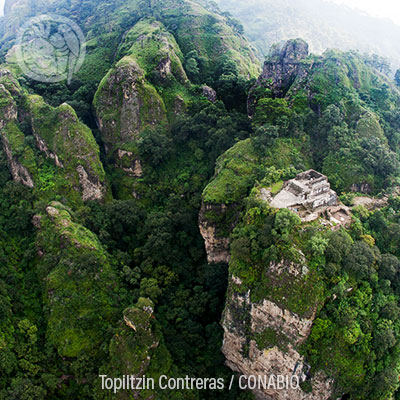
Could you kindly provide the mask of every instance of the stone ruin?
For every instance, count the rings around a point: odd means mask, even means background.
[[[309,170],[302,173],[298,174],[296,178],[285,182],[281,191],[275,196],[271,202],[271,206],[278,208],[286,208],[298,211],[299,206],[310,210],[314,210],[321,207],[335,206],[339,204],[337,194],[330,187],[327,177],[320,173],[314,170]]]
[[[320,217],[328,224],[335,227],[342,225],[348,225],[351,221],[351,214],[349,208],[340,203],[336,192],[330,188],[330,184],[326,176],[314,170],[310,169],[297,175],[295,178],[285,182],[282,188],[274,198],[268,189],[261,189],[261,198],[269,202],[272,207],[279,208],[287,208],[297,213],[301,218],[303,222],[310,222]]]

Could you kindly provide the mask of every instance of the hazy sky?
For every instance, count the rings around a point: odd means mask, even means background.
[[[345,4],[349,6],[363,10],[372,15],[380,17],[386,17],[391,19],[396,23],[400,24],[400,4],[399,0],[327,0],[337,3],[341,4]]]
[[[384,17],[390,18],[397,23],[400,24],[400,0],[326,0],[329,1],[333,1],[337,3],[345,4],[350,6],[356,8],[363,10],[375,16]],[[3,15],[4,0],[0,0],[0,15]]]

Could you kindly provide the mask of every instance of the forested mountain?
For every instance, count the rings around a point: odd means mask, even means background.
[[[240,20],[246,33],[263,55],[268,55],[269,49],[272,44],[294,38],[301,37],[308,42],[312,51],[320,54],[327,49],[335,48],[342,50],[358,50],[362,53],[376,54],[389,58],[394,69],[400,68],[400,47],[398,39],[400,35],[400,27],[388,19],[375,18],[359,11],[329,1],[321,0],[250,0],[245,2],[240,0],[218,0],[217,2],[223,11],[227,11]]]
[[[397,138],[399,92],[385,77],[369,68],[358,54],[330,51],[321,56],[309,55],[307,43],[293,39],[274,51],[264,64],[263,73],[250,91],[248,104],[253,128],[249,139],[239,142],[217,160],[216,174],[204,191],[201,222],[210,260],[229,261],[230,280],[223,320],[225,333],[223,350],[231,367],[247,375],[259,373],[259,365],[263,365],[268,374],[283,371],[307,376],[300,391],[290,393],[290,399],[315,399],[346,398],[381,399],[390,398],[398,384],[396,369],[399,362],[397,314],[398,308],[399,246],[398,201],[399,151]],[[278,392],[257,391],[258,398],[281,398]],[[380,200],[367,197],[380,192]],[[397,311],[389,316],[386,312],[392,307]],[[240,342],[243,351],[236,351]]]
[[[219,325],[227,282],[227,268],[208,265],[197,223],[202,191],[213,172],[216,158],[238,140],[248,136],[249,122],[245,114],[248,80],[258,75],[261,68],[246,40],[232,28],[225,17],[205,10],[200,4],[185,2],[95,1],[7,2],[2,50],[7,59],[1,71],[1,228],[0,399],[61,399],[109,398],[108,392],[100,390],[99,373],[117,376],[129,373],[144,373],[148,376],[229,376],[220,348],[222,343],[222,329]],[[84,31],[87,41],[85,62],[70,84],[36,82],[22,75],[16,62],[13,44],[20,25],[30,16],[53,12],[74,19]],[[161,390],[156,398],[220,398],[239,395],[236,389],[231,393],[189,392],[184,395]],[[146,399],[152,394],[147,392],[134,394]],[[207,84],[219,90],[217,102],[214,91]]]
[[[0,120],[0,399],[264,399],[319,400],[332,398],[384,400],[397,397],[400,341],[399,308],[400,292],[400,180],[400,92],[394,83],[357,52],[333,50],[317,55],[310,53],[306,42],[299,38],[274,47],[263,67],[237,21],[209,2],[184,0],[69,0],[61,1],[7,0],[1,28]],[[17,39],[21,27],[32,17],[44,14],[70,18],[82,29],[86,39],[86,59],[70,82],[46,83],[24,76],[18,56],[22,44]],[[99,375],[118,377],[128,374],[158,379],[161,374],[170,377],[224,378],[227,388],[233,371],[245,375],[285,374],[298,377],[301,385],[298,389],[241,391],[236,378],[231,389],[162,390],[158,387],[115,392],[102,390]],[[59,44],[57,34],[40,26],[41,39],[56,34],[52,43]],[[44,58],[47,49],[42,40],[33,55]]]

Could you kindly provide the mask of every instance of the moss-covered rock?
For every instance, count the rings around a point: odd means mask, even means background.
[[[185,1],[181,3],[171,0],[167,0],[156,8],[156,14],[168,29],[173,30],[176,40],[185,55],[191,51],[196,50],[202,61],[201,72],[205,78],[212,77],[221,63],[226,58],[232,59],[238,67],[240,74],[249,78],[257,75],[259,71],[258,61],[255,55],[255,50],[251,47],[243,36],[237,32],[227,23],[227,19],[218,9],[195,2]]]
[[[0,70],[0,134],[3,149],[6,155],[10,171],[13,178],[16,182],[20,182],[31,188],[35,187],[33,176],[36,170],[36,163],[32,149],[26,145],[24,135],[20,130],[18,124],[18,104],[21,99],[21,89],[19,85],[8,70]]]
[[[100,159],[99,148],[90,129],[80,121],[72,107],[65,103],[56,108],[49,106],[40,96],[31,95],[26,98],[31,119],[32,130],[35,137],[37,146],[47,159],[53,160],[61,179],[56,180],[56,186],[61,185],[73,196],[73,191],[79,192],[82,201],[95,200],[103,200],[107,195],[107,187],[104,170]]]
[[[154,313],[154,305],[150,299],[146,298],[139,298],[136,304],[125,309],[123,313],[123,318],[110,342],[109,349],[110,360],[101,368],[100,373],[110,376],[119,377],[125,375],[130,375],[154,379],[154,388],[149,385],[144,385],[140,388],[129,390],[124,390],[117,393],[114,398],[123,399],[147,399],[155,396],[160,399],[165,400],[169,399],[172,394],[169,390],[165,391],[159,389],[158,380],[161,375],[174,376],[176,372],[173,366],[171,357],[163,341],[160,329]],[[104,398],[104,392],[100,388],[96,388],[97,398]]]
[[[80,204],[84,201],[93,200],[104,200],[107,196],[107,187],[105,174],[100,158],[99,148],[90,129],[80,121],[72,107],[65,103],[56,108],[45,103],[42,97],[35,95],[30,95],[24,90],[20,86],[9,71],[3,70],[0,73],[0,126],[3,148],[6,153],[10,170],[15,181],[21,182],[34,190],[38,196],[51,200],[65,196],[71,203]]]
[[[156,82],[163,83],[170,79],[174,79],[181,84],[188,84],[188,79],[182,64],[184,57],[173,35],[167,31],[162,23],[153,19],[139,21],[126,35],[123,42],[119,48],[117,57],[121,58],[126,55],[130,55],[134,57],[139,65],[150,79],[152,78]]]
[[[37,246],[40,254],[39,265],[39,271],[45,282],[44,299],[47,309],[47,336],[62,357],[73,357],[94,356],[99,352],[101,343],[105,340],[106,327],[104,321],[111,323],[116,319],[118,282],[108,260],[108,256],[95,235],[87,229],[73,220],[70,210],[62,204],[57,202],[52,202],[47,206],[44,214],[35,218],[39,231],[37,237]]]
[[[144,72],[135,59],[131,56],[126,56],[105,76],[100,85],[95,97],[94,103],[103,140],[107,146],[108,151],[116,149],[123,144],[128,144],[137,140],[140,132],[147,127],[153,127],[160,124],[166,123],[166,112],[164,103],[154,87],[146,81]]]
[[[379,122],[377,115],[371,112],[367,112],[359,119],[357,123],[356,130],[359,135],[364,138],[369,138],[373,137],[381,139],[385,141],[386,139],[382,128]]]

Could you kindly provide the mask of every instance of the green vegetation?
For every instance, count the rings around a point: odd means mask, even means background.
[[[32,190],[11,182],[7,169],[7,156],[1,151],[0,230],[4,239],[0,241],[0,365],[0,397],[28,399],[62,398],[97,399],[109,398],[109,394],[99,389],[98,373],[112,375],[142,372],[155,379],[163,373],[169,376],[230,377],[221,350],[223,329],[219,325],[227,284],[227,268],[207,264],[202,240],[198,230],[198,215],[202,192],[213,173],[216,159],[237,142],[249,137],[250,125],[244,110],[249,84],[247,78],[258,74],[258,65],[244,38],[221,15],[206,11],[201,5],[187,2],[185,8],[173,1],[162,5],[116,1],[87,1],[80,11],[66,1],[51,5],[38,4],[36,11],[78,15],[80,27],[87,26],[87,55],[83,67],[68,86],[64,83],[44,84],[25,79],[13,65],[7,65],[17,74],[19,83],[10,75],[2,75],[2,118],[12,105],[18,115],[12,114],[1,134],[8,138],[13,156],[31,175],[34,185]],[[249,398],[235,386],[231,392],[193,391],[187,393],[147,391],[138,394],[141,399],[156,395],[160,399]],[[201,86],[204,82],[216,89],[219,101],[212,103],[203,96]],[[99,201],[85,194],[98,194]],[[132,177],[131,168],[141,172]],[[216,28],[209,30],[216,17]]]
[[[384,210],[370,212],[363,208],[355,208],[351,227],[333,232],[317,221],[312,223],[302,223],[297,215],[287,210],[273,210],[261,199],[263,187],[275,194],[280,190],[283,181],[310,167],[327,174],[332,187],[349,200],[352,192],[377,193],[390,190],[399,180],[399,149],[396,137],[397,119],[393,114],[400,100],[391,83],[370,68],[367,60],[354,53],[343,53],[331,51],[300,67],[300,73],[278,97],[273,96],[277,83],[272,76],[251,90],[255,102],[251,138],[237,144],[218,159],[215,176],[203,192],[203,200],[208,204],[226,204],[238,220],[235,228],[219,215],[206,214],[207,222],[215,225],[220,237],[231,237],[229,273],[241,280],[241,285],[231,283],[230,290],[243,295],[249,291],[251,302],[258,303],[267,300],[304,318],[316,316],[311,335],[299,350],[311,364],[313,373],[322,370],[335,380],[335,396],[346,394],[350,398],[387,399],[399,388],[397,374],[393,373],[400,365],[398,350],[400,335],[397,319],[398,297],[397,278],[399,267],[397,200],[396,196]],[[254,336],[260,349],[277,346],[284,351],[294,338],[282,337],[270,327]],[[302,87],[308,87],[311,92],[306,96]],[[305,78],[301,69],[309,69]],[[304,389],[312,390],[308,382]],[[228,302],[227,308],[232,309],[233,305]],[[231,214],[229,220],[236,220]]]
[[[257,334],[255,339],[259,349],[267,349],[272,348],[279,345],[279,348],[285,348],[285,345],[288,340],[282,333],[278,332],[271,328],[266,328],[264,331]]]

